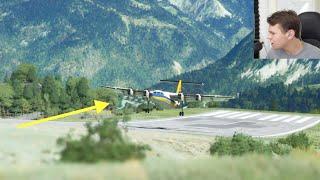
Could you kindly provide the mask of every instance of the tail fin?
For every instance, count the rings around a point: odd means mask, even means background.
[[[182,80],[179,80],[177,85],[176,92],[177,93],[181,93],[182,91]]]

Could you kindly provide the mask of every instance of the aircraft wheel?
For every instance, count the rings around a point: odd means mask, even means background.
[[[179,116],[182,116],[182,112],[179,112]]]
[[[184,112],[181,112],[181,116],[184,116]]]

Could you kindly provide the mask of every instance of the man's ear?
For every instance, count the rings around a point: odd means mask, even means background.
[[[288,39],[291,40],[295,37],[295,31],[291,29],[289,30],[288,31]]]

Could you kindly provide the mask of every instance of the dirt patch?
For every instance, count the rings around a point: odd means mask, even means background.
[[[178,133],[161,132],[155,131],[129,130],[127,134],[129,138],[133,141],[138,143],[149,144],[152,148],[152,154],[159,156],[165,156],[167,155],[180,158],[185,158],[203,156],[209,156],[209,152],[210,144],[214,141],[214,137],[199,135],[194,135]]]

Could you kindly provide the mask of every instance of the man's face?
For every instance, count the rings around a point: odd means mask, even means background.
[[[283,31],[282,27],[278,24],[277,24],[273,26],[271,25],[269,25],[269,29],[268,30],[269,34],[268,38],[270,41],[271,45],[273,49],[281,49],[286,45],[289,40],[287,33],[283,32]]]

